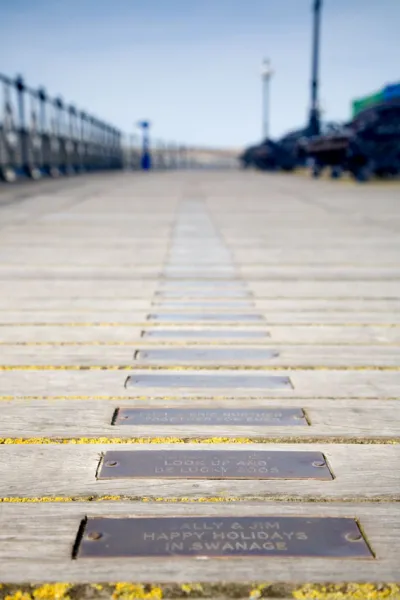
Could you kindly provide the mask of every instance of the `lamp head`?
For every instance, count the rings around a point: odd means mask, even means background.
[[[261,73],[263,78],[267,78],[271,77],[274,71],[272,70],[270,59],[264,59],[262,64]]]

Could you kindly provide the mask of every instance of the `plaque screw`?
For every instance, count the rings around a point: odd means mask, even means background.
[[[109,467],[113,467],[118,465],[119,463],[116,461],[107,461],[105,464],[105,466]]]
[[[96,541],[102,538],[103,536],[103,534],[99,532],[92,532],[87,535],[87,539],[92,541]]]
[[[317,467],[323,467],[325,466],[325,462],[321,461],[314,461],[312,464],[312,466]]]
[[[357,533],[349,533],[345,535],[345,537],[346,539],[351,542],[355,542],[361,540],[362,538],[361,534]]]

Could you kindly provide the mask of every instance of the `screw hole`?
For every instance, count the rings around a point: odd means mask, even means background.
[[[87,539],[91,541],[96,541],[102,538],[103,536],[103,534],[99,532],[91,532],[87,535]]]
[[[359,541],[362,539],[362,535],[358,533],[349,533],[345,535],[345,537],[348,541],[353,542]]]

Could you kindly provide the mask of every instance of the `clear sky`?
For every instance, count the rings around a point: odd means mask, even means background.
[[[270,56],[276,72],[272,82],[271,133],[275,137],[304,124],[309,104],[311,33],[311,0],[0,0],[0,71],[8,75],[22,74],[31,86],[43,84],[51,94],[58,95],[127,131],[138,119],[149,118],[154,124],[153,137],[184,143],[217,146],[242,146],[261,138],[261,93],[260,64],[264,56]],[[328,120],[347,120],[350,114],[350,99],[375,91],[390,82],[400,81],[400,0],[324,0],[322,27],[321,73],[321,100]]]

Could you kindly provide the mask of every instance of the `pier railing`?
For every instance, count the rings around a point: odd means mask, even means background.
[[[34,89],[29,87],[20,76],[12,79],[0,73],[0,176],[7,181],[11,181],[21,176],[28,176],[36,180],[44,175],[55,177],[62,175],[91,171],[122,168],[123,163],[122,144],[122,134],[117,128],[64,102],[61,98],[51,98],[43,88]]]

